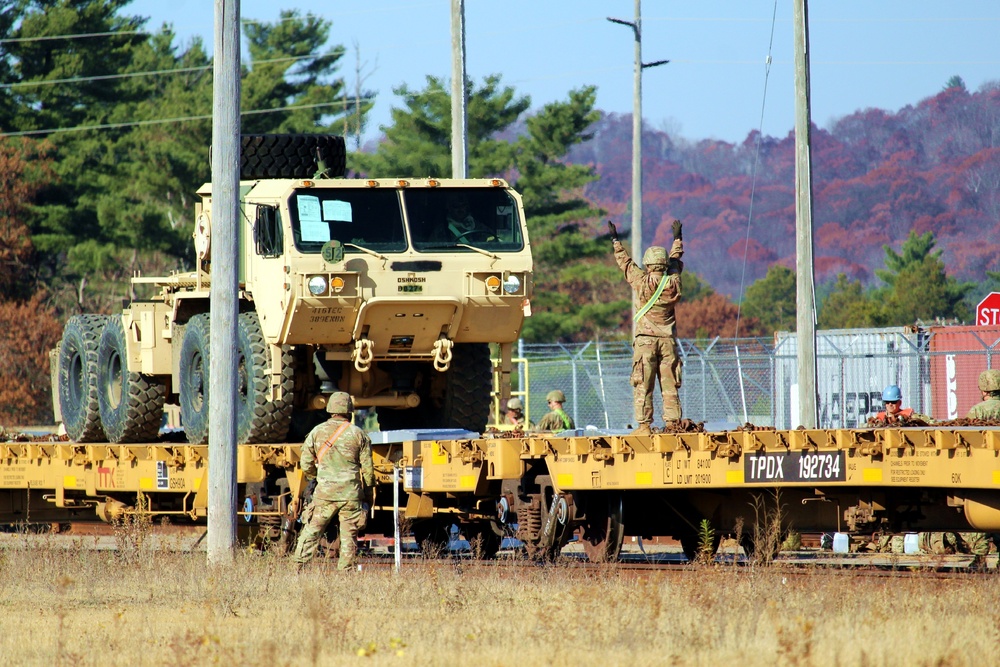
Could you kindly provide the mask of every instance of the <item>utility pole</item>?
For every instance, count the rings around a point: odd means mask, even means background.
[[[464,0],[452,0],[451,26],[452,46],[452,177],[465,179],[468,175],[467,160],[467,103],[465,87],[465,31]]]
[[[663,60],[646,63],[642,63],[641,46],[641,0],[635,0],[635,20],[629,21],[608,17],[611,22],[631,27],[634,35],[634,83],[633,106],[633,144],[632,167],[632,212],[631,255],[633,260],[638,262],[642,255],[642,108],[641,100],[642,69],[667,64],[670,60]],[[637,306],[633,302],[633,316]]]
[[[212,166],[212,228],[213,256],[210,292],[209,444],[207,557],[211,564],[231,563],[236,544],[236,448],[237,362],[233,342],[237,338],[238,251],[240,128],[240,0],[215,0]]]
[[[795,88],[796,215],[796,313],[799,425],[816,429],[817,421],[815,335],[814,250],[812,229],[811,146],[810,80],[807,0],[793,0]]]

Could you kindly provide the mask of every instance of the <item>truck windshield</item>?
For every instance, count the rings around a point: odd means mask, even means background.
[[[493,252],[521,251],[524,243],[516,203],[511,195],[503,188],[457,188],[409,189],[402,192],[414,249],[428,252],[451,251],[465,253],[476,252],[471,246]]]
[[[295,191],[288,200],[294,243],[297,250],[303,253],[319,253],[326,242],[336,240],[380,252],[403,252],[407,246],[398,198],[395,190],[387,190],[352,188],[312,188]],[[363,252],[345,245],[345,253]]]

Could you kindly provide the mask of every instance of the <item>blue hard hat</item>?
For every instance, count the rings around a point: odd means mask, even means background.
[[[901,389],[896,385],[889,385],[883,390],[882,397],[883,402],[893,402],[901,400]]]

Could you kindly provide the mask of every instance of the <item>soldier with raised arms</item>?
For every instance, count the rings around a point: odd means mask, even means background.
[[[663,408],[663,418],[667,424],[681,420],[681,408],[678,391],[681,385],[681,363],[676,336],[674,307],[681,297],[681,276],[683,264],[682,224],[677,220],[673,220],[673,239],[669,254],[664,247],[652,246],[646,250],[643,257],[644,268],[640,268],[630,257],[624,246],[619,241],[615,225],[609,221],[608,226],[613,245],[615,259],[626,280],[633,290],[635,299],[635,333],[633,343],[633,363],[631,382],[634,389],[634,410],[638,426],[632,434],[650,434],[653,417],[653,393],[655,382],[659,379]]]
[[[310,516],[300,535],[293,560],[300,569],[315,556],[319,540],[331,520],[339,514],[340,526],[340,549],[338,569],[344,570],[354,567],[357,548],[357,533],[365,525],[365,517],[362,507],[362,480],[366,487],[372,488],[375,481],[370,437],[364,431],[351,423],[353,409],[351,396],[343,391],[331,394],[327,404],[329,419],[316,427],[307,435],[301,450],[300,466],[307,478],[316,480]]]

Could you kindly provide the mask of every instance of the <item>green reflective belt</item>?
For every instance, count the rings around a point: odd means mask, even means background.
[[[570,420],[566,413],[561,409],[554,411],[559,415],[563,422],[565,429],[568,430],[570,429]]]
[[[656,290],[646,304],[638,311],[636,313],[633,320],[636,321],[648,312],[660,296],[666,286],[668,278],[668,274],[664,273],[658,285]]]

